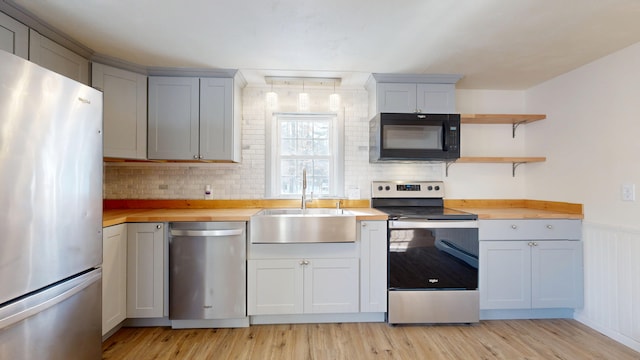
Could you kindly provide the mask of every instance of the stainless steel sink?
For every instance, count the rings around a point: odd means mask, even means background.
[[[353,214],[347,210],[342,209],[326,208],[308,208],[304,209],[294,208],[289,208],[285,209],[266,209],[259,212],[256,216],[308,216],[353,216]]]
[[[306,209],[265,209],[251,217],[249,224],[249,237],[251,243],[333,243],[356,242],[356,216],[347,210],[327,208],[308,208]]]

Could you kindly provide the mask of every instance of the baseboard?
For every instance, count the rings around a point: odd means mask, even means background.
[[[236,328],[249,327],[249,317],[233,319],[221,319],[193,320],[171,320],[171,325],[172,329],[204,328]]]
[[[292,324],[315,323],[342,323],[365,322],[385,322],[385,313],[348,313],[344,314],[307,314],[285,315],[260,315],[250,316],[250,323],[253,325],[278,324]]]
[[[518,309],[496,310],[480,310],[480,320],[504,320],[527,319],[552,319],[557,318],[574,319],[574,309],[560,308],[558,309]]]
[[[576,320],[593,329],[614,340],[640,353],[640,342],[618,332],[612,329],[607,328],[590,320],[589,318],[576,314],[575,319]]]

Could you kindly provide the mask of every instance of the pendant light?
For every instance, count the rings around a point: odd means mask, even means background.
[[[266,93],[266,103],[267,109],[272,110],[276,110],[278,106],[278,95],[273,90],[273,80],[271,80],[271,89],[270,91]]]
[[[336,112],[339,110],[340,104],[340,96],[337,92],[336,94],[335,85],[335,79],[333,82],[333,92],[329,97],[329,107],[330,111]]]
[[[310,103],[309,94],[305,92],[305,88],[304,81],[303,79],[302,87],[302,91],[298,96],[298,111],[303,112],[308,112],[310,109]]]

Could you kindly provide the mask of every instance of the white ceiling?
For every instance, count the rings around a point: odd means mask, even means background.
[[[640,41],[640,0],[127,0],[15,0],[16,4],[99,54],[118,58],[138,65],[241,69],[249,83],[264,84],[264,76],[335,76],[343,78],[343,85],[362,85],[370,73],[451,73],[464,75],[457,88],[510,89],[525,89],[620,49]]]

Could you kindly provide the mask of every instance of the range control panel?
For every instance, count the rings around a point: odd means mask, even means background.
[[[439,181],[372,181],[372,198],[444,198],[444,183]]]

